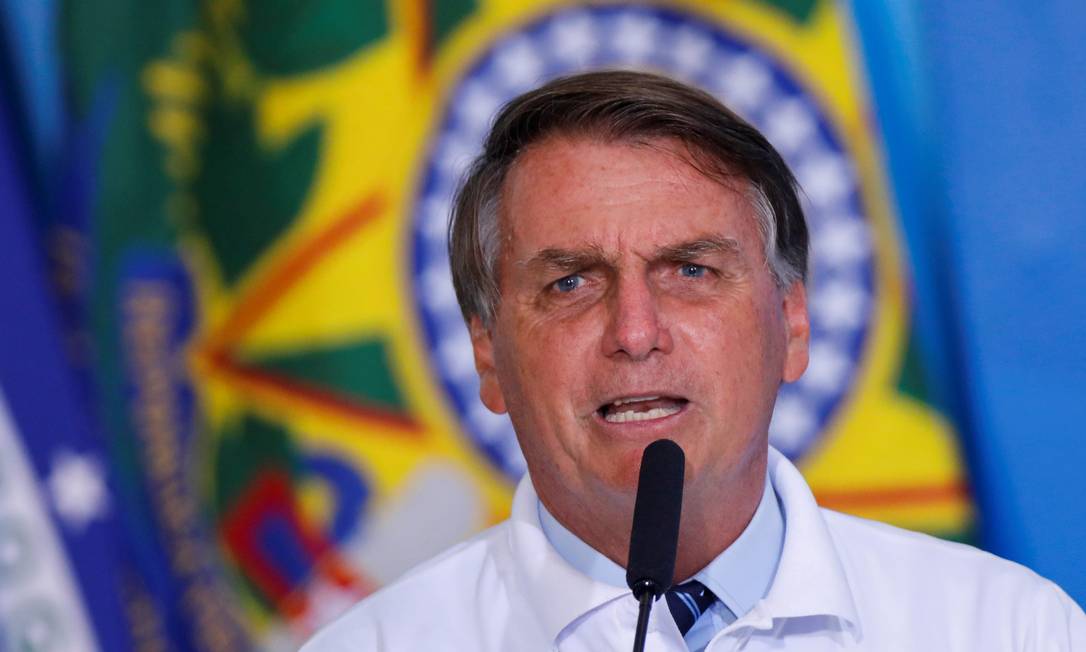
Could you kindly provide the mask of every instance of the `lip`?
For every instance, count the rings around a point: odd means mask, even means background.
[[[651,389],[640,391],[625,391],[621,393],[616,393],[607,397],[600,401],[596,409],[597,412],[600,407],[611,404],[618,400],[632,399],[650,397],[666,398],[675,400],[689,402],[688,398],[680,393],[667,390],[656,390]]]
[[[593,411],[592,418],[595,427],[602,432],[611,436],[628,436],[640,437],[656,435],[663,435],[673,432],[675,428],[680,426],[690,412],[692,403],[687,399],[679,395],[667,392],[637,392],[618,395],[600,405],[605,405],[613,402],[617,399],[642,396],[657,396],[684,400],[678,412],[666,416],[644,421],[631,421],[619,423],[610,422],[605,419],[598,409]]]

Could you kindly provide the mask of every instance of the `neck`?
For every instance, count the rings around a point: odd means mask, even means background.
[[[689,579],[715,559],[739,537],[751,521],[764,491],[766,465],[763,457],[760,464],[753,464],[728,482],[699,483],[695,479],[685,486],[674,579],[676,583]],[[573,494],[568,491],[554,491],[554,487],[536,487],[540,499],[554,518],[584,542],[622,567],[626,568],[635,495],[628,492],[605,491],[592,494],[594,498],[586,503],[583,493]]]

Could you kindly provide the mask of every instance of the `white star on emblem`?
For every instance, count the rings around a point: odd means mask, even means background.
[[[822,393],[831,393],[837,391],[844,383],[851,364],[850,359],[835,346],[828,343],[812,343],[809,356],[810,360],[809,365],[800,382],[804,387]]]
[[[767,137],[779,151],[785,154],[797,151],[815,131],[815,124],[814,119],[804,102],[797,98],[790,98],[773,104],[767,111],[764,124],[764,131]]]
[[[598,47],[596,32],[593,22],[587,15],[582,14],[566,15],[554,21],[549,29],[548,38],[551,50],[557,58],[571,64],[584,64],[594,55]]]
[[[481,83],[473,80],[467,87],[457,103],[457,110],[469,131],[474,134],[481,134],[489,125],[492,118],[501,104],[501,100]]]
[[[52,469],[47,480],[48,491],[55,509],[67,526],[77,529],[82,529],[90,522],[104,515],[109,510],[109,497],[105,484],[104,473],[98,460],[88,455],[81,455],[66,451],[62,451],[55,457]]]
[[[423,203],[423,218],[421,222],[421,228],[426,238],[444,247],[448,232],[448,216],[450,212],[450,202],[442,198],[431,197]]]
[[[867,297],[865,292],[859,287],[839,281],[832,281],[816,291],[811,303],[812,311],[818,323],[828,330],[846,330],[858,327],[862,324],[867,307]]]
[[[688,77],[693,77],[703,69],[710,57],[713,45],[705,35],[689,27],[684,27],[678,34],[675,41],[672,55],[677,67],[682,74]]]
[[[771,442],[774,446],[785,451],[792,450],[800,444],[804,436],[811,432],[814,426],[814,418],[809,409],[801,398],[791,395],[782,394],[778,399],[775,405],[769,431]]]
[[[624,61],[634,63],[643,61],[653,52],[657,34],[657,21],[648,17],[636,15],[622,15],[617,22],[613,36],[614,40],[613,48],[620,54]]]
[[[852,184],[852,176],[847,161],[841,156],[835,153],[827,152],[809,157],[798,167],[796,175],[804,191],[816,205],[826,206],[837,200],[841,199],[849,190]]]
[[[467,167],[474,156],[476,149],[474,145],[460,138],[449,135],[442,144],[438,162],[444,172],[453,177],[458,178]]]
[[[825,261],[831,266],[841,266],[851,264],[866,258],[870,251],[870,245],[868,229],[865,223],[856,219],[840,217],[831,220],[823,227],[816,231],[812,248],[818,261]]]
[[[421,273],[420,286],[427,302],[437,310],[450,310],[457,306],[454,288],[452,284],[451,273],[448,266],[439,262],[429,266]]]
[[[486,444],[492,444],[499,443],[506,435],[509,428],[507,417],[493,413],[480,402],[476,401],[470,409],[470,419],[476,427],[481,440]]]
[[[530,42],[525,37],[517,37],[505,46],[498,56],[497,65],[507,85],[515,89],[527,88],[537,83],[542,75],[543,67],[539,57]]]
[[[442,341],[439,347],[439,355],[450,376],[457,379],[469,379],[475,377],[475,369],[473,352],[470,339],[465,329],[459,329],[456,333],[448,336]]]
[[[759,105],[770,88],[772,80],[769,70],[759,59],[752,55],[743,55],[734,59],[722,69],[717,81],[721,97],[725,103],[741,112],[748,112]]]

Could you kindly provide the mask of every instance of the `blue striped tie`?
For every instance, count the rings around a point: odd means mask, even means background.
[[[697,620],[717,599],[714,594],[698,581],[691,581],[675,587],[665,593],[665,599],[681,634],[685,636]]]

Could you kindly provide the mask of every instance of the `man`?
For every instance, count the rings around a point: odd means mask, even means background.
[[[457,198],[449,240],[454,283],[472,338],[483,403],[494,412],[509,412],[530,471],[517,489],[511,519],[430,561],[360,604],[312,640],[304,650],[629,650],[638,609],[623,580],[640,457],[647,444],[665,436],[677,442],[686,453],[686,474],[675,579],[680,588],[653,609],[646,649],[653,650],[1055,650],[1086,649],[1086,616],[1058,587],[1027,570],[972,548],[819,509],[797,469],[768,445],[768,426],[779,384],[798,379],[807,365],[809,330],[805,289],[808,237],[793,178],[779,156],[760,134],[709,96],[660,76],[630,72],[601,72],[560,79],[516,99],[503,109]]]

